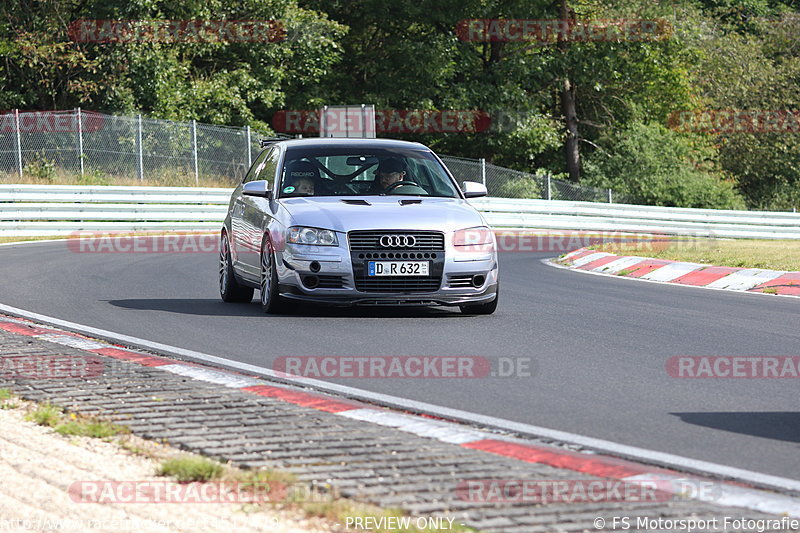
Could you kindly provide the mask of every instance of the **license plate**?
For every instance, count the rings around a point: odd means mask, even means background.
[[[370,261],[368,264],[368,276],[429,276],[429,262],[425,261]]]

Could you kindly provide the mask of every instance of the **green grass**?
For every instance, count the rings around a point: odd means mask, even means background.
[[[68,236],[48,236],[34,237],[0,237],[0,243],[24,242],[25,241],[35,241],[57,239],[65,239],[70,237]]]
[[[26,415],[26,420],[31,421],[39,425],[49,427],[54,427],[58,425],[62,418],[63,413],[61,409],[48,403],[46,403],[37,407],[37,408]]]
[[[744,239],[732,240],[724,239],[680,239],[676,238],[665,243],[611,243],[591,247],[596,250],[625,255],[639,255],[653,258],[720,266],[795,271],[800,271],[800,240],[766,240]]]
[[[158,471],[158,475],[172,477],[180,482],[203,481],[207,481],[220,478],[225,471],[224,466],[217,462],[204,457],[194,456],[187,456],[185,457],[173,458],[165,460]]]
[[[107,438],[119,434],[128,432],[125,428],[116,425],[109,422],[86,419],[76,419],[56,426],[55,431],[60,434],[66,436],[80,436],[96,438]]]
[[[174,169],[166,169],[148,176],[143,180],[139,180],[136,176],[126,175],[112,175],[91,171],[86,172],[82,177],[79,172],[71,172],[59,167],[49,168],[43,173],[40,168],[31,167],[25,169],[21,178],[16,172],[8,173],[0,173],[0,184],[51,184],[55,185],[120,186],[172,186],[228,188],[232,188],[241,180],[241,176],[200,176],[199,183],[195,182],[194,172],[184,172]]]
[[[289,472],[282,471],[268,470],[261,469],[259,470],[241,470],[231,474],[228,476],[234,481],[236,481],[245,486],[252,484],[254,485],[268,483],[282,483],[288,485],[297,483],[296,476]]]
[[[10,400],[13,398],[13,394],[11,393],[10,389],[4,388],[0,388],[0,409],[5,410],[18,408],[19,404]]]
[[[80,417],[72,413],[67,417],[60,407],[46,403],[38,406],[24,417],[38,425],[52,428],[62,436],[80,436],[105,439],[120,434],[129,432],[127,428],[108,422],[86,417]]]

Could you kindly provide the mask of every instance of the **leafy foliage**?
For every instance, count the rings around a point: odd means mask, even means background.
[[[743,203],[736,193],[731,182],[721,179],[721,175],[707,159],[714,152],[696,141],[656,123],[645,124],[636,122],[616,132],[606,141],[610,151],[597,151],[586,162],[586,183],[594,186],[613,189],[625,195],[631,202],[655,205],[734,209],[743,207]]]

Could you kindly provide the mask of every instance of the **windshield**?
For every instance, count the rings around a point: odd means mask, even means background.
[[[374,148],[362,149],[350,147],[322,148],[291,149],[287,151],[278,188],[278,198],[305,196],[359,196],[392,195],[442,197],[455,198],[459,197],[456,186],[442,165],[430,151]]]

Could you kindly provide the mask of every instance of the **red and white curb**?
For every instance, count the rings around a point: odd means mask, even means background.
[[[195,363],[178,362],[170,358],[148,354],[20,318],[0,315],[0,330],[36,338],[83,350],[92,354],[131,362],[199,380],[224,386],[341,416],[402,431],[471,449],[478,450],[530,463],[543,464],[592,476],[629,482],[652,481],[666,481],[664,490],[682,498],[693,499],[723,506],[749,509],[773,515],[800,518],[800,499],[765,490],[750,487],[738,482],[727,482],[692,475],[591,451],[581,452],[555,447],[533,444],[455,422],[395,411],[354,400],[337,398],[266,381],[259,377],[206,367]],[[712,495],[696,490],[691,494],[680,492],[687,481],[714,483],[717,488]],[[800,481],[761,475],[793,492],[800,492]]]
[[[581,248],[567,254],[555,261],[550,261],[549,264],[586,272],[658,282],[698,287],[788,296],[800,296],[800,272],[795,272],[715,266],[635,256],[623,256]]]

